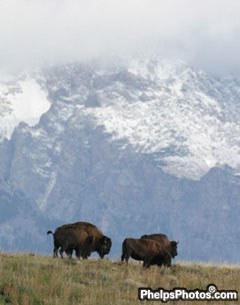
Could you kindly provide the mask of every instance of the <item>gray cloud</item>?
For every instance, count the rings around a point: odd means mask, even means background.
[[[156,53],[163,56],[176,56],[216,74],[227,74],[232,73],[239,74],[240,68],[238,57],[240,53],[240,23],[239,19],[240,1],[236,0],[203,0],[199,3],[191,0],[117,0],[71,0],[0,0],[0,67],[5,68],[15,68],[20,69],[46,63],[54,63],[78,60],[84,60],[101,56],[105,57],[111,55],[133,55],[137,53]]]

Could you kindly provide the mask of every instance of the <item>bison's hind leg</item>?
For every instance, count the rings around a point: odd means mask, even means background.
[[[59,257],[58,256],[58,251],[59,247],[55,245],[54,244],[53,254],[53,258]]]
[[[60,255],[63,260],[64,256],[63,258],[63,252],[64,252],[63,248],[61,247],[59,251]]]
[[[57,251],[59,250],[54,247],[53,252],[53,258],[59,257],[58,256]]]
[[[122,254],[121,257],[121,261],[124,261],[125,260],[127,264],[130,257],[130,254],[126,252]]]
[[[122,251],[121,260],[123,263],[124,259],[128,264],[128,261],[131,255],[130,252],[132,251],[127,247],[126,242],[126,241],[125,239],[122,245]]]
[[[69,259],[70,261],[72,259],[73,249],[69,248],[65,250],[65,252]]]
[[[123,262],[125,259],[125,255],[123,253],[121,256],[121,261]]]

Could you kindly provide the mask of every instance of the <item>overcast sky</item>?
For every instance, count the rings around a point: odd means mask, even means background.
[[[233,73],[240,76],[240,0],[117,0],[6,0],[0,0],[0,69],[15,68],[20,69],[46,63],[55,63],[76,60],[84,60],[101,56],[106,58],[110,55],[132,55],[144,53],[158,54],[164,57],[175,56],[215,74],[228,74]]]

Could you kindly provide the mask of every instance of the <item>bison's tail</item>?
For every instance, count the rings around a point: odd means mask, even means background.
[[[53,235],[54,233],[52,231],[48,231],[47,233],[48,235],[51,234]]]

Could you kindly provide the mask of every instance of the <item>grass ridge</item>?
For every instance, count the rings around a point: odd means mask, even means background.
[[[80,261],[74,260],[70,261],[66,259],[54,259],[51,257],[28,254],[10,254],[0,253],[0,305],[6,304],[21,305],[73,305],[77,304],[90,305],[104,305],[108,304],[121,305],[131,305],[143,303],[137,300],[138,287],[148,287],[154,289],[161,287],[166,289],[170,289],[178,287],[184,287],[188,289],[206,289],[207,286],[212,283],[222,290],[227,290],[227,289],[240,291],[240,266],[223,264],[224,265],[183,262],[179,262],[170,268],[151,266],[151,268],[144,270],[139,262],[130,261],[128,265],[124,264],[119,261],[89,259]],[[239,304],[235,302],[223,301],[219,302],[193,301],[189,302],[180,300],[179,304],[235,304]],[[147,304],[158,304],[155,302],[147,302]]]

